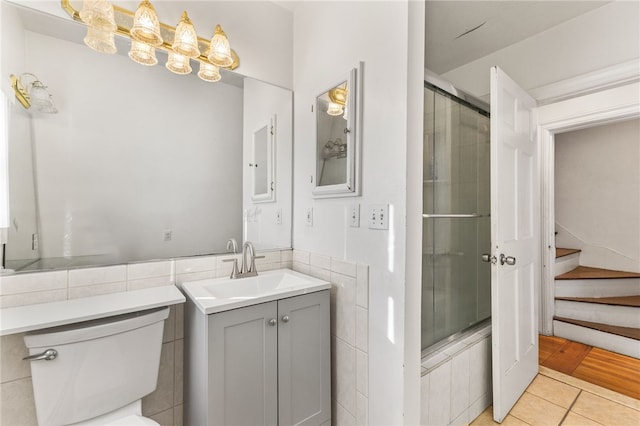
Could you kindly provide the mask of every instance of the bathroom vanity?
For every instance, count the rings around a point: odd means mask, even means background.
[[[255,277],[235,279],[224,278],[203,280],[182,284],[188,299],[185,308],[185,424],[202,425],[321,425],[331,420],[329,283],[286,269],[263,272]]]

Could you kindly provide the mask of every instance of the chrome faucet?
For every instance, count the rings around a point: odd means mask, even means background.
[[[254,245],[248,241],[243,244],[242,255],[242,263],[240,268],[238,268],[238,259],[236,258],[222,260],[225,262],[233,262],[233,266],[230,278],[232,279],[256,276],[257,274],[257,269],[255,265],[255,259],[263,258],[266,256],[255,256]],[[249,258],[246,258],[248,254]]]
[[[237,253],[238,247],[237,242],[235,238],[231,238],[227,241],[226,248],[227,252],[236,253]]]

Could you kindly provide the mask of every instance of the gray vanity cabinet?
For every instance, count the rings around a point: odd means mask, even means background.
[[[207,316],[187,305],[185,315],[187,330],[185,354],[185,425],[320,425],[330,420],[330,376],[329,289],[316,292],[208,315]],[[207,356],[197,356],[186,351],[199,351]]]

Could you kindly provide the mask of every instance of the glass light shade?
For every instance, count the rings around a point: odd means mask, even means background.
[[[183,55],[173,52],[169,52],[168,59],[165,66],[169,70],[174,73],[179,74],[188,74],[192,72],[192,67],[191,69],[189,58]]]
[[[52,98],[50,94],[44,85],[39,81],[35,81],[29,93],[31,100],[31,107],[40,112],[49,113],[57,113],[58,111],[53,102]]]
[[[87,30],[87,34],[84,39],[84,43],[89,47],[101,53],[113,54],[117,52],[114,39],[114,33],[109,31],[104,31],[88,25]]]
[[[84,23],[97,29],[114,32],[118,28],[115,22],[113,6],[106,0],[84,0],[82,10],[78,13]]]
[[[222,79],[218,67],[212,64],[204,62],[200,62],[200,66],[199,70],[198,75],[202,80],[209,82],[216,82]]]
[[[176,28],[172,49],[177,53],[192,58],[200,57],[200,51],[198,45],[198,38],[195,29],[188,16],[185,10],[182,15],[181,19]]]
[[[220,25],[216,25],[215,31],[210,43],[210,49],[207,59],[213,64],[220,67],[228,67],[233,64],[233,60],[230,49],[229,42],[225,34]]]
[[[343,106],[339,104],[333,102],[329,102],[327,110],[327,114],[333,116],[337,116],[343,114],[344,110]]]
[[[131,48],[128,54],[131,59],[136,62],[143,65],[150,66],[156,65],[158,61],[155,54],[155,48],[147,44],[138,42],[138,41],[131,39]]]
[[[160,32],[160,24],[155,10],[152,4],[147,0],[143,0],[139,5],[134,17],[133,25],[130,31],[131,36],[136,40],[150,45],[156,47],[161,46],[163,42]]]

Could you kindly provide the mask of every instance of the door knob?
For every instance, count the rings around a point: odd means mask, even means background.
[[[481,255],[481,258],[483,262],[492,263],[490,264],[495,264],[497,260],[496,257],[486,253]]]
[[[511,256],[506,256],[503,254],[501,254],[500,257],[500,264],[503,265],[506,263],[508,265],[512,266],[516,264],[516,258]]]
[[[274,326],[277,324],[277,320],[274,318],[273,318],[268,321],[269,325]]]

